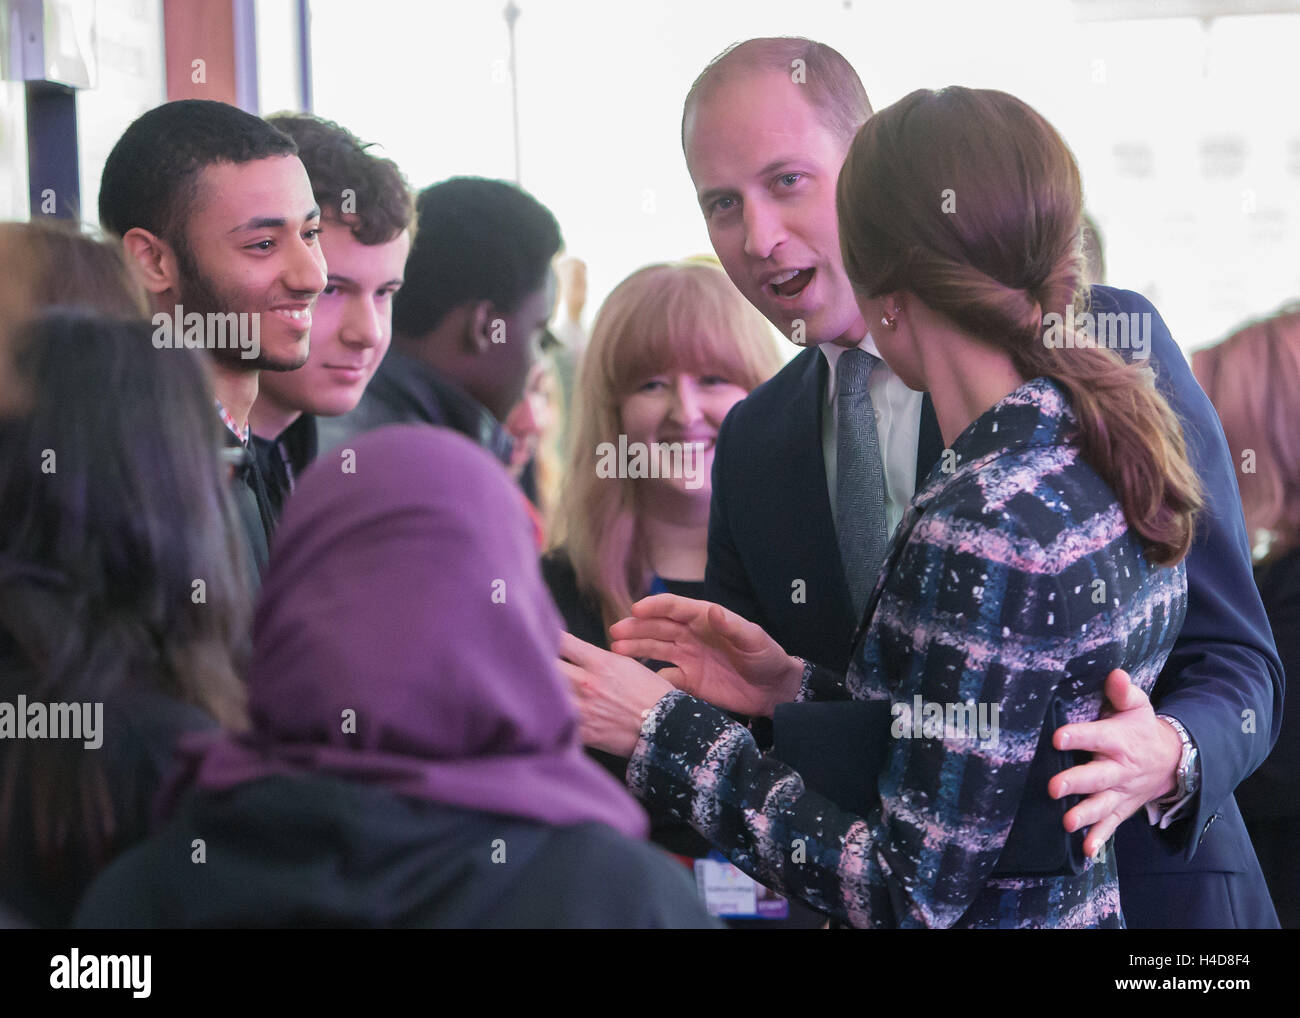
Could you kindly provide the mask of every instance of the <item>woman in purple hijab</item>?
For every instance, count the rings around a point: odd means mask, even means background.
[[[384,428],[357,438],[334,462],[325,457],[304,475],[282,519],[258,607],[248,683],[251,732],[188,745],[185,776],[160,803],[171,819],[156,835],[110,868],[86,896],[77,918],[81,926],[341,926],[567,927],[710,926],[685,869],[643,841],[646,824],[641,808],[580,749],[574,712],[556,665],[561,625],[539,574],[529,524],[518,492],[500,466],[474,444],[450,431],[416,425]]]

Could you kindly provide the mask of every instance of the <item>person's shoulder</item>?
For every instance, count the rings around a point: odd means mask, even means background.
[[[1131,324],[1127,326],[1128,347],[1116,350],[1130,362],[1147,358],[1161,382],[1175,396],[1175,410],[1181,414],[1189,411],[1196,400],[1189,399],[1191,393],[1204,398],[1193,377],[1186,356],[1176,342],[1158,310],[1146,296],[1135,291],[1094,284],[1089,290],[1088,311],[1093,315],[1113,315],[1128,316]]]
[[[943,545],[956,540],[965,550],[981,554],[982,545],[977,536],[984,533],[1000,535],[1002,539],[1021,539],[1027,535],[1028,529],[1022,518],[1027,506],[1022,494],[1014,504],[991,501],[988,486],[1000,473],[1033,468],[1032,459],[1019,450],[1006,453],[978,470],[965,473],[949,481],[925,507],[924,513],[914,529],[914,538],[926,544],[933,538]]]
[[[318,418],[316,428],[318,455],[330,452],[366,432],[390,423],[399,423],[393,416],[387,404],[383,402],[374,390],[374,380],[353,409],[347,413],[338,416]]]
[[[335,421],[350,419],[355,431],[371,430],[389,424],[406,423],[447,424],[446,406],[456,398],[452,387],[420,360],[406,353],[390,347],[354,410]]]
[[[1070,532],[1113,516],[1123,522],[1113,491],[1072,444],[1028,445],[1005,451],[979,468],[958,475],[933,498],[917,527],[917,539],[1019,567],[1037,573],[1068,566],[1075,553],[1082,554],[1089,543],[1068,541]]]
[[[660,927],[714,928],[718,925],[701,904],[690,869],[650,843],[630,838],[601,823],[590,823],[554,830],[545,850],[535,858],[535,865],[548,870],[548,881],[552,887],[569,886],[588,889],[587,916],[579,917],[582,925]]]
[[[775,410],[783,411],[787,409],[791,394],[817,378],[816,360],[823,357],[817,347],[809,347],[793,358],[774,375],[751,391],[731,412],[741,418],[770,414]]]
[[[719,435],[715,464],[726,464],[722,469],[737,482],[750,475],[755,464],[769,457],[773,442],[780,442],[791,433],[790,424],[793,407],[816,406],[815,401],[806,402],[809,389],[816,389],[820,379],[819,364],[825,358],[816,347],[810,347],[791,360],[775,375],[754,389],[728,412]]]
[[[170,766],[178,739],[189,733],[218,729],[216,718],[198,706],[144,683],[132,682],[124,685],[104,705],[106,759],[111,762],[113,771],[136,775],[141,768],[157,782]]]
[[[177,859],[185,859],[185,865],[192,865],[190,852],[181,850],[167,824],[158,832],[124,851],[107,865],[90,884],[77,907],[71,925],[79,929],[160,928],[170,924],[161,903],[170,900],[170,875]]]
[[[1120,311],[1159,314],[1150,299],[1138,292],[1099,284],[1089,287],[1089,308],[1094,311]]]

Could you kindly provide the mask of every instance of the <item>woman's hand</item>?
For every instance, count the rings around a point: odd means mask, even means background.
[[[580,736],[586,745],[622,757],[630,757],[637,743],[644,713],[675,687],[640,662],[598,648],[568,633],[563,633],[560,647],[560,668],[570,681],[580,718]]]
[[[749,716],[770,716],[777,704],[794,700],[802,680],[803,662],[787,654],[759,627],[717,604],[663,593],[633,604],[633,616],[615,623],[610,630],[612,650],[618,654],[671,662],[674,666],[658,674],[685,692],[725,709]]]

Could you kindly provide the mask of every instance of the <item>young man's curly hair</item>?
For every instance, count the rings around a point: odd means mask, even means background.
[[[392,160],[374,155],[367,151],[370,147],[341,125],[311,115],[282,113],[267,117],[267,122],[294,140],[309,176],[315,197],[324,217],[345,223],[359,242],[366,245],[377,245],[389,242],[406,229],[415,230],[414,196],[403,174]]]

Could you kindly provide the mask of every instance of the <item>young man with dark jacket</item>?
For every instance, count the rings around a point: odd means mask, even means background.
[[[392,346],[354,412],[319,423],[322,450],[331,449],[353,435],[388,424],[417,422],[449,427],[469,437],[508,465],[512,441],[502,425],[522,396],[554,303],[555,280],[550,261],[563,245],[560,230],[551,212],[519,187],[502,181],[466,177],[450,179],[422,191],[417,202],[417,234],[405,267],[405,284],[394,299]]]
[[[101,180],[99,212],[102,225],[121,239],[131,269],[149,294],[154,312],[154,345],[164,357],[173,346],[208,350],[214,387],[234,470],[234,490],[253,562],[259,573],[266,563],[275,517],[274,505],[250,447],[249,416],[263,371],[291,371],[307,361],[314,303],[325,285],[325,264],[319,243],[320,213],[294,141],[259,118],[226,103],[184,99],[149,110],[130,125],[109,154]]]

